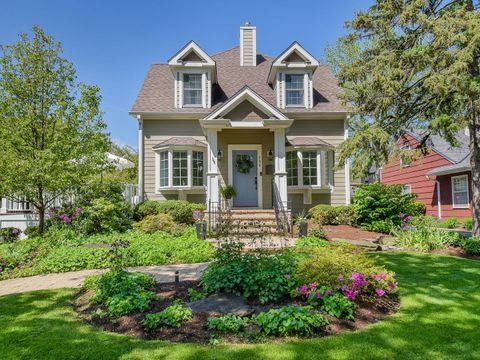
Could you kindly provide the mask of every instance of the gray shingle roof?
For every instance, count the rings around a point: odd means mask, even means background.
[[[212,109],[194,108],[186,108],[178,109],[174,107],[174,75],[167,64],[157,64],[151,65],[143,85],[133,106],[131,112],[136,113],[150,112],[155,113],[209,113],[242,88],[248,86],[273,105],[276,106],[275,90],[266,82],[273,59],[267,55],[257,54],[257,67],[240,67],[240,47],[236,47],[212,56],[216,64],[218,83],[212,87]],[[314,105],[312,109],[298,108],[287,109],[289,113],[322,112],[343,112],[347,111],[339,97],[341,91],[331,70],[327,65],[320,65],[315,72],[313,77],[314,97]]]
[[[153,147],[153,149],[155,149],[168,146],[191,146],[202,147],[206,147],[208,146],[204,143],[191,137],[173,137],[169,139],[161,142]]]
[[[469,136],[465,133],[465,129],[457,132],[456,137],[459,141],[460,145],[458,147],[454,147],[451,145],[443,138],[439,135],[430,135],[431,144],[431,148],[438,153],[443,156],[448,160],[455,164],[459,163],[465,160],[470,158],[470,150],[469,146],[470,140]],[[425,132],[421,130],[417,130],[410,133],[413,137],[419,140],[424,136]]]

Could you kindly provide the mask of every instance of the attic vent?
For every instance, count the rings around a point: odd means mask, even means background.
[[[250,22],[246,22],[244,26],[240,27],[240,66],[256,66],[256,27],[252,26]]]

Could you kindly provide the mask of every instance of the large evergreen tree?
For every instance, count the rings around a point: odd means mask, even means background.
[[[101,118],[99,89],[95,86],[87,86],[76,81],[76,73],[71,63],[61,57],[62,50],[60,44],[38,27],[34,27],[32,39],[26,34],[21,34],[18,43],[2,46],[3,55],[0,59],[0,141],[1,145],[0,158],[0,195],[25,199],[35,207],[39,214],[40,230],[44,229],[45,213],[55,200],[73,188],[77,188],[96,172],[102,162],[109,147],[108,136],[104,133],[105,125]]]
[[[367,11],[358,13],[348,25],[350,32],[342,41],[346,47],[353,46],[360,50],[353,61],[344,61],[338,74],[340,82],[345,89],[345,99],[352,105],[355,116],[355,133],[342,147],[342,160],[359,153],[365,160],[370,155],[380,162],[386,162],[391,154],[389,147],[392,139],[397,138],[412,129],[425,129],[421,145],[426,147],[430,136],[434,134],[440,134],[453,145],[458,145],[455,135],[460,129],[468,127],[470,135],[472,178],[472,198],[474,222],[474,234],[480,237],[480,16],[477,3],[471,0],[378,0]],[[369,165],[369,161],[355,161],[354,165],[357,171]]]

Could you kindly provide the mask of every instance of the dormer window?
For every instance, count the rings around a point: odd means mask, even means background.
[[[202,74],[194,74],[184,73],[183,76],[183,105],[187,107],[202,107]]]
[[[295,107],[304,106],[304,74],[285,74],[285,99],[287,107]]]

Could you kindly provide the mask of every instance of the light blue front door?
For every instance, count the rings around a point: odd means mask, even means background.
[[[237,195],[233,200],[233,206],[238,207],[258,207],[257,167],[257,150],[232,150],[233,172],[233,185],[236,191]]]

